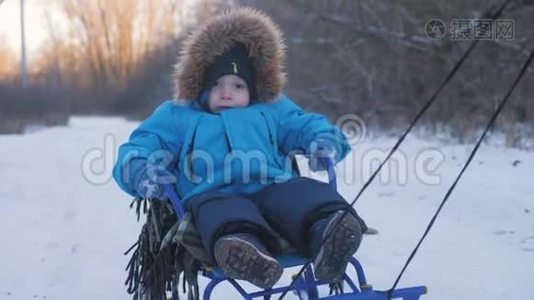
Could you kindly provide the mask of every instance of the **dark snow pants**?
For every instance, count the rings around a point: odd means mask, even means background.
[[[339,210],[348,211],[357,217],[363,231],[366,227],[363,221],[342,197],[326,183],[304,177],[297,177],[286,182],[273,184],[246,198],[221,192],[208,192],[194,197],[187,202],[187,209],[191,211],[198,232],[205,247],[209,254],[213,255],[214,245],[217,239],[228,234],[245,232],[255,234],[273,254],[278,252],[278,234],[288,241],[304,255],[309,255],[308,243],[309,228],[318,220],[326,217]]]

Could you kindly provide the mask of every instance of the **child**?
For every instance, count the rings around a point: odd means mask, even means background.
[[[176,99],[162,104],[131,135],[129,141],[120,147],[118,161],[114,169],[114,177],[120,187],[129,194],[149,199],[161,199],[165,197],[163,185],[172,183],[180,195],[187,210],[191,212],[204,246],[220,267],[233,278],[246,280],[262,288],[272,287],[279,279],[283,270],[272,254],[278,252],[277,232],[303,253],[312,259],[317,279],[330,282],[340,279],[351,257],[359,246],[366,225],[342,197],[327,184],[299,176],[293,171],[289,157],[296,153],[311,155],[310,164],[311,170],[325,170],[325,157],[337,162],[345,157],[350,148],[343,134],[322,115],[305,112],[280,92],[286,79],[282,69],[285,48],[280,31],[267,16],[253,9],[240,8],[220,16],[208,22],[189,37],[179,58],[175,75]]]

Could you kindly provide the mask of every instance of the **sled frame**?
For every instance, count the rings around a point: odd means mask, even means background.
[[[239,293],[246,300],[262,297],[266,300],[270,299],[271,296],[284,293],[286,290],[291,291],[298,296],[298,299],[305,299],[314,300],[318,299],[341,300],[345,299],[358,300],[387,300],[392,299],[415,300],[419,300],[422,295],[427,293],[427,288],[424,286],[419,286],[396,289],[390,292],[373,290],[373,286],[367,283],[363,268],[357,259],[353,257],[349,260],[349,264],[355,269],[358,281],[358,285],[345,273],[342,279],[342,287],[347,284],[351,290],[350,292],[331,295],[319,298],[318,286],[329,285],[329,283],[317,280],[314,274],[313,269],[307,258],[295,255],[283,255],[276,258],[284,269],[299,266],[305,266],[304,272],[300,278],[293,278],[294,283],[291,285],[270,288],[258,291],[249,293],[239,284],[237,280],[232,278],[227,275],[219,268],[202,267],[201,272],[203,276],[209,278],[210,280],[203,293],[203,300],[209,300],[216,286],[223,282],[229,282]],[[179,196],[172,185],[165,185],[165,190],[175,209],[179,220],[183,218],[185,211]],[[329,185],[336,191],[337,187],[334,165],[329,159],[326,163],[327,167]],[[172,300],[178,300],[177,295],[172,295]]]

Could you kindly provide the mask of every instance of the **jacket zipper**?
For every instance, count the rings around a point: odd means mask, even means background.
[[[274,147],[275,145],[274,140],[269,124],[265,115],[263,111],[262,110],[261,114],[263,118],[268,131],[269,138],[270,142]]]
[[[187,167],[191,175],[191,179],[194,179],[195,175],[192,162],[192,155],[193,155],[195,139],[197,131],[197,127],[195,127],[191,141],[186,155],[187,157],[186,163],[187,161]]]
[[[231,144],[227,133],[225,130],[225,139],[228,149],[228,150],[230,154],[232,153],[232,149]]]

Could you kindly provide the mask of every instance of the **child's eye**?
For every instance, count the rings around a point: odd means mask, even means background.
[[[211,86],[214,87],[218,86],[221,84],[219,83],[221,82],[217,81]]]
[[[238,83],[234,85],[236,86],[235,87],[239,89],[246,87],[245,86],[245,85]]]

